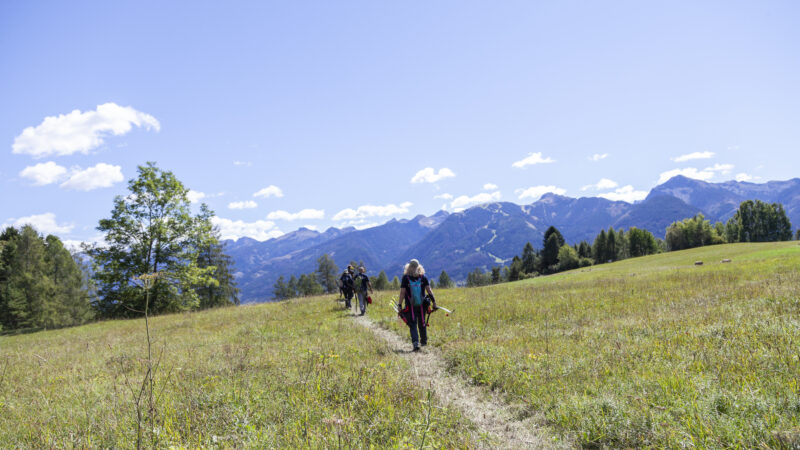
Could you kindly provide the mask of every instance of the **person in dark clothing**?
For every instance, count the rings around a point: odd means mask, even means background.
[[[344,271],[340,278],[340,279],[345,300],[345,308],[351,308],[351,299],[353,298],[354,290],[354,280],[352,276],[352,267],[348,266],[347,270]]]
[[[409,327],[413,347],[413,351],[419,351],[421,346],[427,345],[427,325],[425,317],[427,311],[428,305],[426,301],[426,292],[428,297],[432,302],[432,308],[435,309],[436,305],[433,293],[423,267],[416,259],[412,259],[404,268],[404,274],[401,282],[400,295],[401,309],[403,300],[405,303],[405,307],[402,312]]]
[[[368,275],[367,277],[365,267],[359,267],[359,273],[355,277],[356,292],[360,309],[360,315],[364,316],[366,309],[368,292],[372,294],[373,290]]]

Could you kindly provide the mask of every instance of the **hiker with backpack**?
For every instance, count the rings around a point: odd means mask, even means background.
[[[405,308],[400,311],[409,328],[414,352],[419,351],[421,346],[427,345],[427,327],[426,314],[431,308],[436,309],[435,299],[423,267],[416,259],[412,259],[404,268],[404,274],[401,282],[400,297],[398,308],[402,308],[403,301],[405,301]]]
[[[351,299],[353,298],[354,288],[354,280],[352,274],[353,269],[350,265],[343,273],[340,278],[342,289],[344,295],[346,308],[351,308]]]
[[[368,301],[368,292],[373,294],[373,289],[369,278],[366,274],[366,270],[364,266],[359,267],[359,273],[355,277],[356,292],[360,309],[360,314],[362,317],[365,313]]]

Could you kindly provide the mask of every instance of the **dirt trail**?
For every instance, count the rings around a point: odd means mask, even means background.
[[[356,316],[355,321],[368,329],[385,341],[392,350],[404,356],[415,373],[418,385],[425,388],[431,387],[435,395],[443,402],[459,409],[465,417],[472,421],[478,428],[479,434],[489,437],[488,442],[484,439],[481,445],[486,448],[545,448],[564,447],[554,444],[537,425],[535,416],[520,420],[513,412],[521,409],[508,404],[487,389],[473,385],[461,377],[448,373],[445,362],[438,350],[430,347],[424,347],[421,352],[412,353],[409,337],[402,338],[392,331],[382,328],[365,316]]]

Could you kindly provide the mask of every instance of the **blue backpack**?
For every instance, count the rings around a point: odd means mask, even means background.
[[[414,306],[420,306],[423,302],[422,281],[421,277],[414,282],[409,276],[409,285],[410,297],[412,300]]]

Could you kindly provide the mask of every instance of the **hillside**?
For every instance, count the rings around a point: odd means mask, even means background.
[[[523,415],[543,413],[542,423],[578,440],[582,446],[618,448],[671,447],[729,448],[794,447],[800,445],[797,373],[800,369],[796,346],[800,339],[800,271],[800,247],[797,242],[754,244],[730,244],[648,256],[517,282],[481,288],[437,291],[438,303],[456,311],[450,318],[437,313],[433,317],[433,346],[441,350],[451,369],[476,383],[504,393],[506,399],[524,402]],[[370,313],[375,320],[401,334],[408,330],[385,308]]]
[[[364,328],[345,318],[329,297],[272,304],[236,307],[159,317],[149,320],[155,361],[161,360],[156,372],[156,422],[150,427],[143,421],[144,448],[206,448],[329,448],[355,444],[361,447],[419,447],[421,442],[438,447],[453,448],[476,447],[477,437],[468,432],[473,426],[448,406],[428,397],[424,388],[410,388],[408,366],[400,355],[390,352]],[[147,353],[144,320],[118,320],[67,329],[0,338],[0,440],[5,448],[136,448],[137,425],[134,394],[138,393],[146,370]],[[420,405],[430,401],[431,417]],[[147,417],[146,397],[142,400],[143,414]]]
[[[797,376],[800,303],[800,246],[795,242],[754,244],[730,244],[654,255],[517,282],[472,289],[436,290],[438,303],[455,311],[449,318],[438,312],[431,317],[430,347],[421,354],[408,354],[408,331],[387,305],[394,292],[377,293],[366,318],[352,318],[330,296],[156,317],[149,321],[156,361],[157,417],[153,434],[145,426],[143,438],[159,447],[336,447],[347,444],[362,447],[494,447],[467,418],[468,414],[444,400],[453,396],[413,377],[409,362],[440,357],[450,377],[478,387],[516,412],[508,424],[547,433],[550,445],[573,443],[588,447],[685,447],[722,448],[791,447],[800,444]],[[143,320],[107,321],[81,327],[0,338],[0,441],[10,447],[132,447],[136,442],[136,416],[133,399],[145,372],[147,352]],[[401,350],[391,347],[377,334],[357,322],[369,319],[400,336]]]
[[[601,229],[637,227],[651,231],[655,236],[663,238],[667,225],[702,212],[711,222],[728,220],[742,200],[753,199],[783,203],[794,226],[800,225],[800,179],[773,181],[761,184],[731,181],[722,183],[711,183],[677,176],[652,189],[645,200],[634,204],[594,197],[573,198],[548,193],[529,205],[502,202],[484,204],[451,214],[441,211],[430,217],[419,216],[409,220],[393,220],[377,227],[359,231],[332,229],[322,234],[303,229],[264,243],[243,239],[229,244],[237,264],[243,301],[247,302],[268,300],[272,294],[272,286],[279,276],[299,275],[314,270],[316,259],[324,253],[331,254],[341,269],[352,260],[365,262],[372,275],[385,269],[391,279],[410,258],[418,258],[434,276],[445,270],[456,280],[465,280],[467,273],[478,267],[485,271],[496,265],[505,265],[529,242],[540,249],[544,231],[551,225],[558,227],[569,244],[585,240],[591,242]]]

